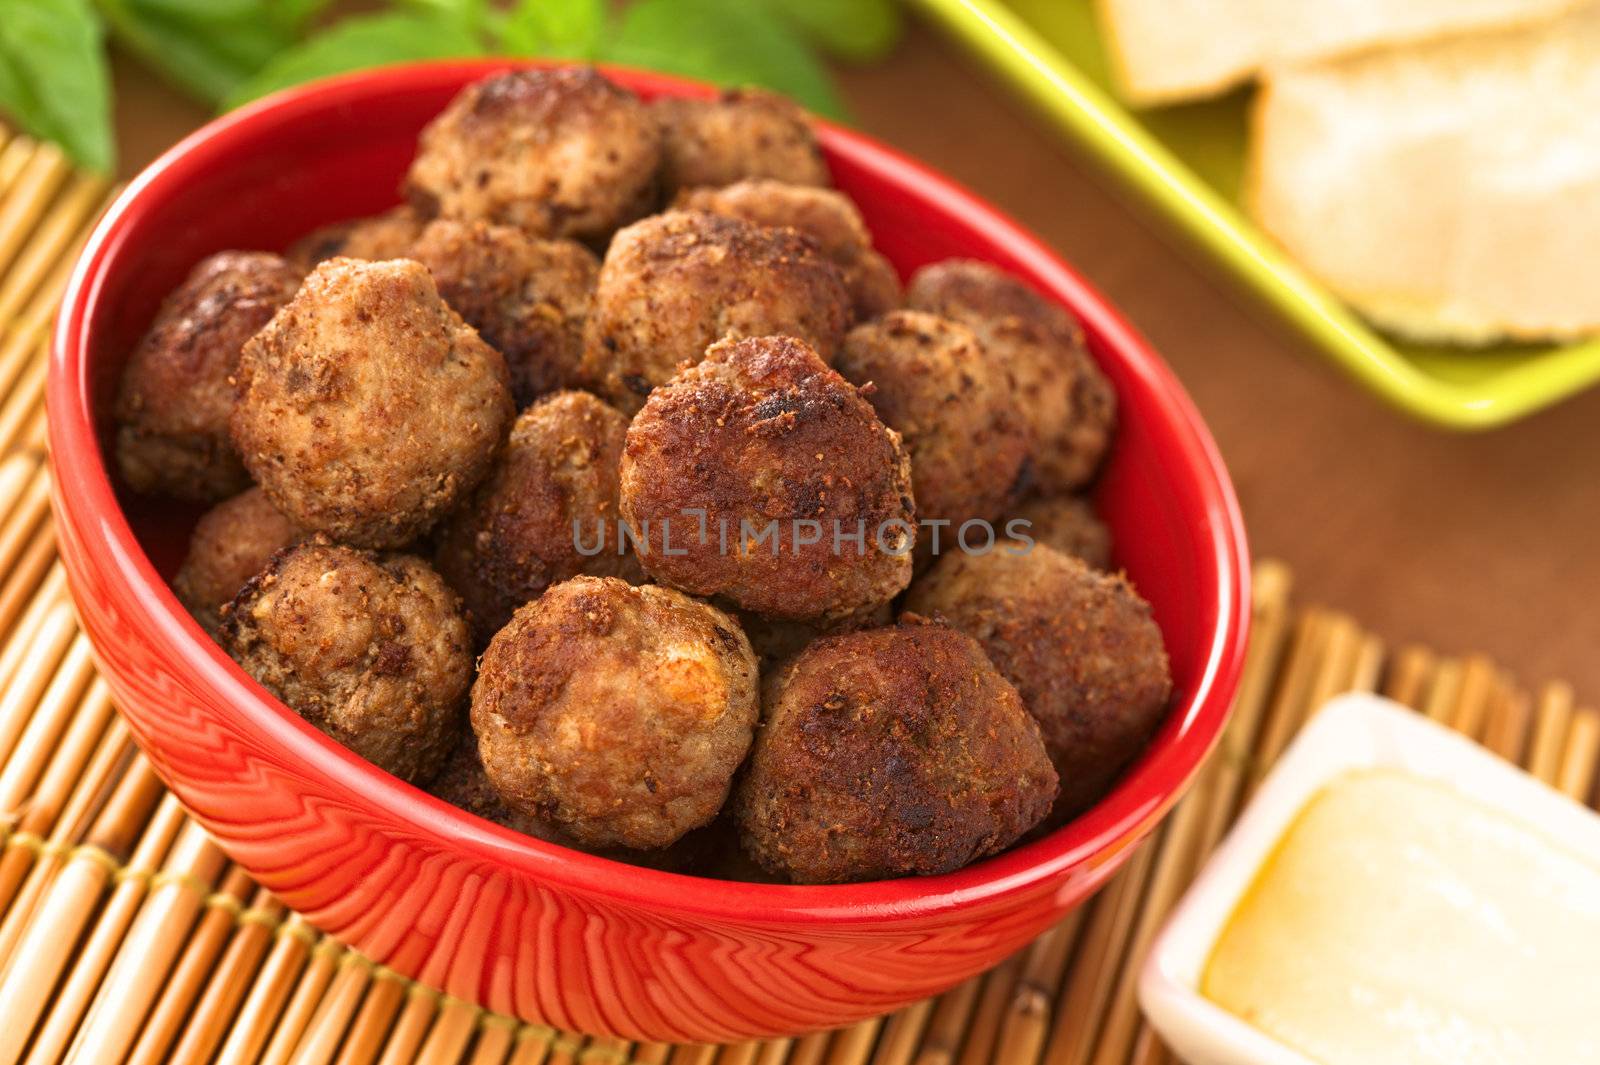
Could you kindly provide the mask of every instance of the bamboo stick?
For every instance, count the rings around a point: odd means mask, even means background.
[[[15,675],[8,679],[7,687],[0,697],[0,762],[8,762],[11,752],[24,730],[33,712],[55,675],[58,666],[66,655],[76,633],[76,624],[70,606],[59,604],[52,608],[36,639],[28,650]]]
[[[312,1017],[292,1059],[295,1065],[325,1065],[333,1060],[367,989],[372,968],[371,963],[354,952],[348,951],[341,956],[339,968]]]
[[[416,1058],[417,1065],[448,1065],[459,1059],[473,1033],[480,1010],[472,1004],[453,999],[442,999],[443,1005]]]
[[[412,985],[406,1002],[385,1046],[379,1065],[409,1065],[414,1059],[439,1008],[437,994],[419,985]],[[541,1061],[549,1046],[548,1040],[540,1054]],[[525,1049],[519,1046],[519,1061]]]
[[[31,793],[15,797],[0,795],[0,810],[19,809],[20,815],[15,822],[16,830],[29,836],[49,839],[53,837],[58,818],[73,795],[77,782],[83,779],[109,725],[112,715],[109,693],[102,680],[96,678],[70,719],[70,726],[41,774],[28,773],[29,765],[15,758],[0,776],[0,794],[9,778],[28,776]],[[0,913],[5,912],[21,884],[23,875],[32,864],[33,851],[24,847],[11,847],[0,856]]]
[[[134,1044],[133,1050],[125,1060],[127,1065],[154,1065],[171,1059],[168,1053],[212,972],[212,968],[236,926],[236,920],[254,886],[242,869],[228,868],[215,894],[203,900],[203,909]]]
[[[405,1000],[407,984],[388,970],[380,970],[374,977],[337,1058],[338,1065],[372,1065],[382,1051],[384,1043]]]
[[[69,1050],[66,1060],[72,1065],[89,1065],[124,1060],[169,973],[224,866],[225,858],[199,826],[191,822],[184,825],[161,872],[155,880]]]
[[[513,1048],[517,1026],[501,1017],[486,1016],[481,1023],[469,1065],[499,1065],[506,1061]]]
[[[0,322],[8,321],[27,301],[61,260],[74,257],[69,253],[84,236],[85,223],[103,201],[109,184],[96,175],[77,174],[56,200],[8,271],[0,271]]]
[[[239,918],[237,928],[203,993],[170,1058],[172,1065],[203,1065],[211,1059],[227,1033],[228,1025],[240,1007],[272,943],[275,930],[282,920],[286,909],[264,889],[257,889],[251,905]]]
[[[70,173],[70,165],[61,150],[53,144],[40,143],[10,184],[4,200],[0,202],[0,276],[5,274],[29,234],[43,215],[48,204]]]
[[[47,351],[45,339],[40,338],[36,348],[37,358],[27,366],[14,391],[0,405],[0,454],[10,450],[18,441],[43,400],[48,367],[45,357]]]
[[[788,1045],[788,1065],[821,1065],[830,1039],[830,1033],[822,1032],[800,1037]],[[677,1065],[676,1060],[672,1065]]]
[[[88,639],[79,632],[71,642],[31,713],[24,718],[19,715],[21,728],[0,768],[0,817],[17,813],[33,791],[63,735],[80,709],[95,674]]]
[[[1048,1036],[1053,1004],[1059,996],[1061,982],[1083,918],[1081,906],[1045,933],[1027,949],[1005,1018],[1002,1023],[992,1059],[1014,1065],[1030,1065],[1038,1060]]]
[[[934,999],[929,998],[913,1004],[898,1011],[888,1019],[873,1059],[873,1065],[910,1065],[932,1014]],[[740,1065],[753,1065],[759,1048],[759,1043],[746,1044],[751,1050],[751,1056]]]
[[[48,613],[53,606],[66,602],[65,574],[58,561],[27,600],[27,604],[14,619],[4,635],[5,645],[0,650],[0,690],[8,689],[12,679],[34,643]]]
[[[0,585],[0,636],[4,635],[6,630],[30,602],[42,586],[48,582],[52,567],[59,571],[56,553],[55,531],[52,523],[44,522],[35,530],[17,562]]]
[[[6,974],[0,998],[14,1003],[28,995],[27,989],[48,988],[64,975],[64,981],[41,1017],[41,1025],[25,1060],[31,1065],[56,1062],[67,1047],[146,894],[148,879],[163,860],[183,821],[182,809],[171,795],[165,796],[146,824],[149,807],[160,794],[159,782],[141,757],[132,763],[88,836],[92,849],[81,850],[62,870]],[[114,873],[111,864],[96,859],[96,851],[118,857],[131,845],[134,851],[125,868]],[[109,898],[96,916],[95,905],[107,883],[116,884]],[[70,950],[87,928],[89,933],[74,956]],[[11,1065],[15,1053],[0,1052],[0,1063]],[[46,1006],[43,994],[37,995],[36,1010]],[[14,1025],[26,1036],[27,1022]],[[21,1052],[20,1041],[11,1049]],[[10,991],[15,978],[16,994]]]
[[[1588,709],[1576,711],[1570,722],[1565,748],[1558,764],[1555,780],[1558,788],[1579,801],[1588,804],[1593,788],[1596,769],[1596,759],[1600,752],[1600,712]]]
[[[700,1044],[683,1044],[675,1047],[670,1060],[673,1065],[712,1065],[720,1048],[714,1045]],[[830,1037],[830,1033],[817,1033],[816,1046],[825,1047]],[[581,1053],[576,1059],[585,1065],[589,1065],[587,1060]],[[819,1063],[823,1055],[819,1050],[817,1057]]]
[[[1298,728],[1309,702],[1310,691],[1317,678],[1317,672],[1330,618],[1320,610],[1306,610],[1296,620],[1282,673],[1257,741],[1256,749],[1246,779],[1244,795],[1252,794]]]
[[[7,196],[12,186],[38,147],[38,143],[29,137],[14,135],[0,152],[0,197]]]
[[[961,1039],[967,1020],[975,1006],[981,986],[980,980],[970,979],[938,997],[931,1008],[929,1020],[921,1048],[915,1060],[916,1065],[949,1065],[954,1062],[961,1046]],[[768,1065],[764,1054],[759,1065]]]
[[[549,1032],[531,1027],[525,1027],[518,1032],[509,1065],[544,1065],[547,1059],[551,1038]]]
[[[834,1034],[825,1060],[827,1065],[865,1065],[876,1042],[883,1023],[883,1018],[879,1017],[862,1021]]]
[[[1529,772],[1553,785],[1559,773],[1560,761],[1573,711],[1574,696],[1571,687],[1563,683],[1555,683],[1546,686],[1541,693],[1536,713],[1529,760]]]
[[[1082,946],[1058,1007],[1045,1059],[1047,1065],[1089,1065],[1112,985],[1100,976],[1121,957],[1126,940],[1134,924],[1159,839],[1159,833],[1141,844],[1109,886],[1097,896],[1084,926]]]
[[[297,980],[316,942],[316,936],[304,919],[292,914],[276,932],[275,941],[240,1010],[216,1059],[217,1065],[251,1065],[258,1061],[275,1029],[276,1021],[298,984]]]
[[[334,940],[323,937],[311,951],[306,964],[260,1060],[266,1065],[285,1065],[290,1061],[321,999],[337,972],[339,960],[345,949]]]
[[[987,973],[976,978],[980,983],[980,990],[974,1011],[967,1025],[965,1037],[958,1061],[960,1065],[985,1065],[991,1058],[991,1053],[1020,972],[1022,959],[1020,952],[1006,959]]]
[[[1393,700],[1415,708],[1421,708],[1425,691],[1431,682],[1435,666],[1435,657],[1431,651],[1418,646],[1407,646],[1400,649],[1392,662],[1383,687],[1383,694]]]

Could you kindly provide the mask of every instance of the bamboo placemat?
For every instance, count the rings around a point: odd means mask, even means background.
[[[49,517],[42,400],[46,333],[73,254],[109,190],[101,180],[73,174],[58,150],[0,130],[0,1065],[122,1062],[496,1065],[681,1065],[1156,1065],[1174,1060],[1140,1020],[1133,993],[1139,961],[1168,911],[1310,710],[1342,690],[1377,689],[1473,737],[1577,798],[1590,799],[1600,752],[1600,712],[1575,708],[1572,690],[1559,682],[1530,692],[1484,657],[1450,658],[1413,646],[1393,652],[1344,613],[1292,604],[1290,574],[1280,563],[1257,564],[1253,640],[1233,719],[1195,787],[1103,892],[1021,953],[943,996],[834,1033],[721,1047],[632,1044],[519,1023],[420,987],[322,936],[233,867],[155,778],[112,706],[67,599]]]

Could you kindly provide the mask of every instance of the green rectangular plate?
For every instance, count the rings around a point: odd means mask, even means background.
[[[1600,340],[1559,347],[1511,346],[1477,349],[1418,346],[1380,335],[1296,265],[1244,215],[1239,195],[1246,150],[1248,92],[1198,104],[1134,111],[1117,102],[1091,0],[914,0],[1036,105],[1052,121],[1093,154],[1167,220],[1212,254],[1223,268],[1278,311],[1360,382],[1407,412],[1437,424],[1460,429],[1482,429],[1508,423],[1600,382]]]

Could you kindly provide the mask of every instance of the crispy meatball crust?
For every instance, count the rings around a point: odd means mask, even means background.
[[[785,334],[799,338],[831,360],[850,322],[850,303],[837,267],[809,239],[792,230],[763,227],[742,220],[699,212],[673,211],[638,222],[617,233],[603,262],[585,337],[584,371],[586,379],[606,398],[630,414],[638,410],[653,387],[666,382],[682,365],[699,363],[708,346],[721,339]]]
[[[735,802],[746,850],[762,866],[802,883],[832,883],[950,872],[1008,847],[1049,812],[1058,784],[1036,725],[1015,690],[993,667],[973,640],[945,626],[914,622],[819,640],[791,661],[766,685],[766,717]]]
[[[971,327],[983,345],[1010,370],[1018,391],[1018,402],[1035,439],[1037,484],[1046,493],[1071,493],[1091,481],[1107,451],[1116,421],[1116,397],[1111,385],[1087,353],[1081,328],[1068,312],[1017,279],[986,263],[951,260],[928,266],[913,276],[906,292],[908,306],[948,317]]]
[[[1029,522],[1024,532],[1037,542],[1081,560],[1093,569],[1105,571],[1110,565],[1112,537],[1109,527],[1101,520],[1088,500],[1077,496],[1051,496],[1030,500],[1014,510],[1011,518]]]
[[[600,264],[594,254],[576,241],[534,239],[515,227],[439,220],[428,225],[407,255],[428,267],[443,299],[505,357],[516,402],[522,408],[548,392],[578,385],[585,323],[591,306]]]
[[[820,638],[892,624],[894,619],[893,604],[886,602],[870,610],[840,619],[815,623],[769,618],[750,611],[741,611],[736,615],[756,654],[764,676]]]
[[[757,669],[750,645],[731,616],[679,592],[658,586],[635,587],[615,578],[578,577],[550,588],[540,599],[523,607],[490,643],[473,690],[471,719],[489,781],[512,808],[552,819],[581,844],[593,847],[661,848],[714,819],[747,752],[758,716]]]
[[[994,522],[1023,489],[1031,442],[1014,408],[1014,390],[1008,371],[980,345],[971,330],[955,322],[922,312],[897,311],[855,328],[847,337],[835,368],[857,386],[871,385],[870,400],[882,420],[901,434],[910,457],[919,518],[951,522],[944,539],[953,542],[961,524],[970,520]]]
[[[463,730],[463,736],[437,776],[429,783],[426,790],[436,797],[469,813],[507,828],[544,841],[571,846],[571,840],[552,821],[523,813],[508,806],[491,784],[483,767],[475,736],[468,730]]]
[[[804,185],[829,185],[829,174],[810,122],[802,109],[782,96],[752,87],[725,91],[713,101],[663,97],[650,105],[664,132],[662,174],[668,193],[697,186],[721,187],[747,178],[768,177]]]
[[[905,609],[940,618],[977,639],[1001,673],[1015,685],[1040,727],[1061,781],[1060,816],[1076,815],[1097,801],[1144,746],[1165,715],[1172,685],[1162,634],[1151,617],[1150,607],[1123,577],[1094,573],[1080,561],[1041,544],[1016,555],[1000,549],[986,555],[948,554],[910,588]]]
[[[402,205],[375,216],[332,224],[318,229],[291,245],[286,257],[304,272],[308,272],[318,264],[330,258],[342,257],[373,261],[410,257],[411,247],[421,234],[426,221],[410,206]]]
[[[654,392],[629,429],[621,467],[621,504],[624,518],[640,536],[640,564],[656,579],[699,595],[721,595],[743,609],[791,620],[840,619],[872,609],[894,597],[910,580],[915,522],[909,463],[898,434],[881,423],[868,401],[803,342],[787,337],[768,337],[716,344],[702,361]],[[834,542],[835,521],[842,537],[864,529],[864,543]],[[696,510],[706,514],[704,543],[700,531]]]
[[[469,633],[457,597],[424,561],[405,554],[382,555],[333,544],[320,535],[276,556],[268,569],[251,580],[223,613],[222,645],[251,676],[313,725],[367,760],[407,781],[423,781],[440,770],[456,744],[473,670]]]
[[[116,404],[116,457],[122,476],[134,490],[203,502],[225,499],[249,486],[250,480],[228,435],[228,421],[236,400],[233,379],[242,346],[298,291],[302,273],[276,254],[245,252],[221,252],[201,261],[162,305],[152,326],[135,348],[124,371]]]
[[[173,591],[204,629],[215,638],[220,624],[221,611],[252,577],[264,570],[275,553],[302,540],[307,533],[275,508],[259,488],[253,487],[205,512],[195,525],[186,555],[172,582]]]
[[[442,301],[426,268],[411,260],[365,262],[335,258],[316,267],[291,303],[245,346],[238,370],[241,393],[232,418],[232,434],[248,468],[276,507],[297,523],[353,545],[378,548],[402,546],[423,532],[475,487],[486,472],[514,414],[504,360]]]
[[[742,219],[763,226],[793,228],[814,239],[822,251],[839,266],[857,321],[875,317],[901,305],[899,277],[885,258],[873,250],[870,235],[856,206],[844,195],[833,189],[799,185],[771,179],[750,179],[721,188],[696,188],[681,192],[675,205],[680,209],[703,211]]]
[[[596,241],[648,211],[656,198],[656,176],[661,157],[661,130],[643,104],[630,92],[584,66],[517,71],[493,76],[465,88],[420,135],[419,150],[407,177],[408,194],[425,214],[514,225],[533,235]]]
[[[436,562],[439,571],[462,596],[470,612],[480,645],[485,644],[521,605],[539,596],[550,585],[581,574],[643,580],[635,558],[619,549],[619,467],[628,421],[622,414],[586,392],[558,392],[520,414],[491,473],[472,499],[443,525]]]

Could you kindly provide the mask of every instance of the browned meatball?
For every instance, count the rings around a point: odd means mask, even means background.
[[[871,237],[855,205],[847,197],[833,189],[799,185],[772,179],[750,179],[721,188],[698,188],[685,191],[678,196],[676,207],[740,218],[763,226],[792,227],[815,240],[823,253],[838,263],[858,321],[875,317],[897,307],[901,301],[899,278],[887,260],[872,248]]]
[[[207,511],[198,521],[192,533],[186,556],[173,578],[172,587],[183,604],[207,632],[216,637],[222,609],[252,577],[264,569],[275,553],[302,540],[306,532],[278,511],[259,488],[253,487]]]
[[[482,764],[475,735],[464,729],[463,734],[453,753],[427,788],[429,793],[469,813],[507,828],[544,841],[571,846],[571,840],[551,821],[516,810],[506,804],[490,782]]]
[[[468,630],[457,597],[425,562],[410,555],[383,555],[336,545],[319,536],[276,556],[268,569],[252,579],[223,613],[222,645],[251,676],[313,725],[367,760],[408,781],[426,780],[441,768],[457,742],[473,666]]]
[[[1015,684],[1029,710],[1040,723],[1046,744],[1061,779],[1061,815],[1077,814],[1099,799],[1146,743],[1166,712],[1172,684],[1162,636],[1147,604],[1122,577],[1095,573],[1079,561],[1040,544],[1021,554],[1001,549],[985,555],[948,554],[912,586],[904,607],[919,614],[940,617],[978,640],[1002,674]]]
[[[414,539],[474,488],[482,478],[514,414],[504,360],[442,301],[426,269],[412,260],[368,262],[334,258],[315,268],[294,300],[246,345],[239,364],[240,398],[233,413],[232,432],[246,465],[275,505],[297,523],[360,547],[398,547]]]
[[[697,594],[723,596],[741,608],[787,619],[843,619],[887,602],[909,583],[915,527],[909,464],[897,433],[883,425],[866,399],[803,342],[787,337],[768,337],[716,344],[702,361],[656,391],[629,427],[621,471],[622,515],[643,538],[638,550],[644,570],[657,579]]]
[[[920,520],[951,523],[941,531],[940,551],[954,550],[963,537],[961,528],[965,522],[994,522],[1022,489],[1030,447],[1027,433],[1014,408],[1014,390],[1008,371],[982,348],[970,329],[951,321],[921,312],[897,311],[856,328],[848,335],[836,365],[841,374],[861,387],[871,383],[870,400],[883,421],[901,434],[911,459],[914,493]],[[975,532],[975,545],[987,544],[988,538]]]
[[[536,239],[513,227],[440,220],[427,226],[408,254],[429,269],[444,300],[505,357],[517,406],[525,406],[547,392],[575,386],[579,381],[584,326],[591,304],[599,268],[598,260],[586,247],[573,241]]]
[[[578,577],[548,589],[540,599],[523,607],[490,644],[473,690],[471,720],[490,782],[510,806],[529,814],[549,817],[583,846],[665,848],[692,829],[710,823],[725,801],[732,777],[746,755],[758,714],[756,662],[746,639],[733,618],[682,593],[656,586],[635,587],[615,578]]]
[[[1111,532],[1086,498],[1075,496],[1054,496],[1032,499],[1012,511],[1012,520],[1027,521],[1028,527],[1018,529],[1035,541],[1082,560],[1093,569],[1104,570],[1109,569],[1112,544]]]
[[[790,230],[778,230],[707,213],[674,211],[646,219],[617,233],[603,263],[585,338],[584,375],[601,394],[627,412],[637,411],[652,388],[668,380],[681,365],[699,363],[707,347],[720,339],[783,334],[800,338],[831,360],[849,324],[849,302],[836,265],[820,253],[813,242]]]
[[[587,392],[561,392],[542,400],[520,415],[492,472],[468,503],[444,524],[436,563],[441,573],[464,598],[481,644],[486,643],[521,605],[539,596],[547,586],[580,574],[643,579],[634,557],[620,550],[618,476],[628,419]]]
[[[280,257],[266,253],[222,252],[203,260],[165,300],[153,324],[133,352],[124,371],[116,404],[116,458],[123,477],[133,489],[203,502],[224,499],[248,487],[250,480],[228,435],[228,421],[235,402],[234,374],[243,344],[297,293],[302,274]]]
[[[410,257],[410,249],[422,232],[425,221],[410,205],[403,205],[378,215],[334,224],[320,228],[291,245],[287,255],[290,260],[307,273],[319,263],[334,257],[343,257],[373,261]]]
[[[662,174],[668,193],[695,186],[724,186],[751,177],[769,177],[806,185],[829,185],[828,170],[807,115],[796,105],[780,95],[754,88],[727,90],[714,100],[663,98],[650,105],[664,132]]]
[[[493,76],[465,88],[420,135],[419,149],[406,181],[410,197],[428,214],[514,225],[536,236],[599,240],[646,212],[654,202],[661,151],[661,130],[641,102],[630,92],[585,66],[516,71]]]
[[[1087,353],[1080,327],[1070,314],[1017,279],[987,264],[953,259],[924,268],[912,278],[907,291],[907,305],[960,321],[973,329],[982,344],[1010,370],[1018,390],[1019,407],[1030,424],[1036,447],[1036,475],[1041,490],[1068,494],[1092,480],[1108,448],[1116,417],[1116,400],[1111,385]]]
[[[765,719],[735,805],[746,849],[762,866],[802,883],[831,883],[949,872],[1008,847],[1049,812],[1058,784],[1036,726],[1013,688],[993,667],[973,640],[945,626],[915,622],[819,640],[790,662],[768,684]]]

